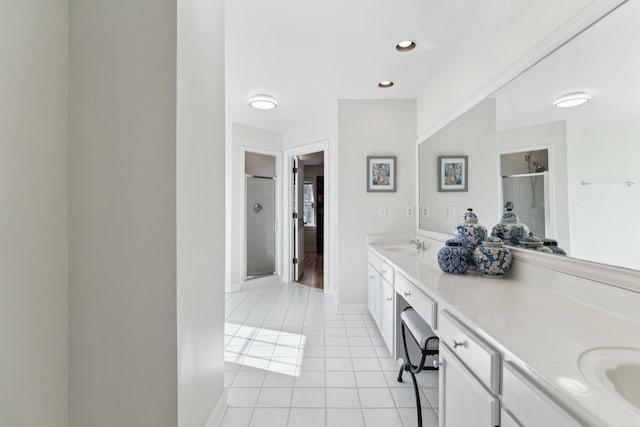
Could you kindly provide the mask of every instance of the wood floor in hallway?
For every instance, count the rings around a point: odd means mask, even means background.
[[[314,252],[305,252],[304,257],[304,273],[298,282],[307,286],[318,289],[323,289],[323,254]]]

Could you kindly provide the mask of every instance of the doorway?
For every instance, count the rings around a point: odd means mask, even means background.
[[[328,276],[328,249],[329,245],[328,236],[328,201],[327,197],[328,179],[326,172],[328,168],[328,159],[327,142],[322,142],[286,151],[285,155],[290,173],[284,176],[289,179],[285,184],[286,192],[288,196],[289,222],[288,232],[285,236],[291,263],[289,270],[288,281],[294,282],[327,292],[332,292]]]

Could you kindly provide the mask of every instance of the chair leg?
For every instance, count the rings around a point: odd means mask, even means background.
[[[406,362],[401,365],[398,375],[397,380],[399,383],[403,382],[403,372],[404,370],[408,370],[406,366]]]
[[[418,385],[417,386],[417,381],[414,373],[413,370],[408,371],[410,372],[412,379],[415,394],[416,400],[417,409],[418,427],[422,427],[422,418],[421,403]]]

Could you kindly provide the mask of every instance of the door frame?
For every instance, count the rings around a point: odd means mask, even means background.
[[[275,169],[276,173],[275,182],[275,238],[276,250],[275,275],[279,275],[283,272],[281,268],[282,262],[282,236],[279,218],[282,216],[282,188],[278,181],[282,181],[281,177],[282,165],[282,153],[279,151],[259,148],[248,146],[241,146],[241,159],[242,163],[241,174],[241,187],[242,213],[242,231],[241,242],[242,264],[241,278],[243,283],[249,280],[258,280],[254,278],[247,277],[247,224],[246,191],[246,153],[250,152],[259,154],[268,155],[275,157]]]
[[[283,237],[283,261],[282,265],[283,281],[287,282],[291,282],[294,277],[294,267],[292,261],[294,257],[292,243],[293,216],[292,189],[292,179],[290,167],[293,157],[322,151],[324,159],[324,186],[325,190],[324,207],[324,227],[323,238],[324,242],[323,271],[324,280],[323,287],[323,293],[330,289],[329,251],[331,247],[329,228],[332,221],[331,211],[332,207],[331,202],[333,198],[327,197],[327,193],[331,190],[329,184],[332,179],[328,173],[330,169],[329,160],[329,141],[325,140],[284,150],[283,169],[282,174],[283,180],[282,194],[283,192],[283,215],[281,223],[285,226],[282,227]]]

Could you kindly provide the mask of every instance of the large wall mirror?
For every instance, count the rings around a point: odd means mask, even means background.
[[[473,208],[482,223],[489,229],[498,222],[505,207],[511,207],[539,238],[553,238],[572,257],[640,271],[640,229],[637,218],[640,211],[640,56],[637,44],[640,39],[640,2],[628,1],[420,144],[419,149],[419,229],[450,234],[455,224],[460,222],[466,208]],[[438,174],[438,156],[468,156],[468,192],[441,192]],[[580,93],[563,105],[556,105],[564,95]]]

